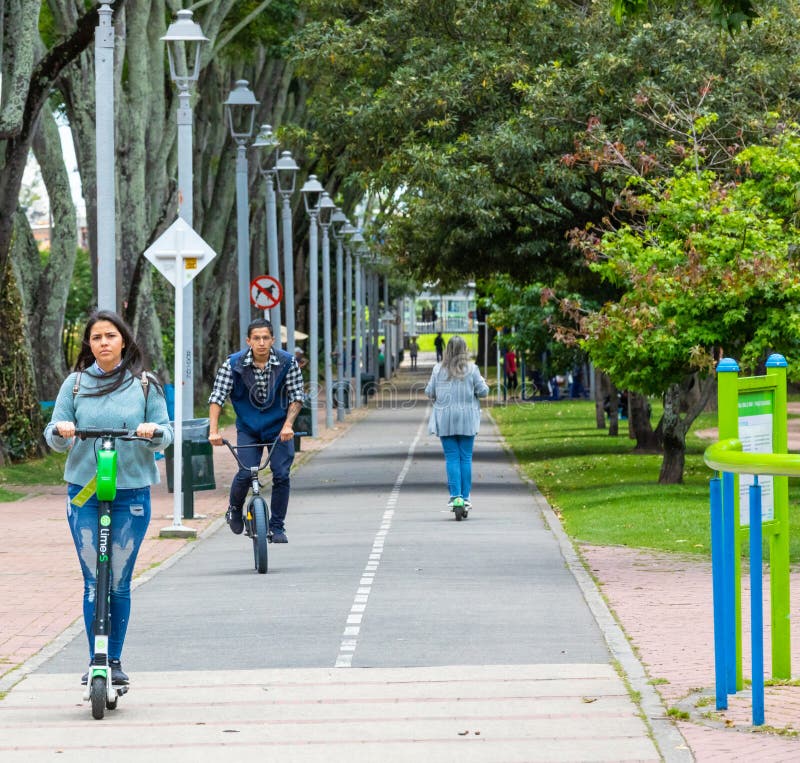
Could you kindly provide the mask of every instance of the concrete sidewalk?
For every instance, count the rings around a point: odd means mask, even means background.
[[[286,671],[179,674],[145,674],[126,702],[126,721],[107,720],[117,736],[127,728],[131,746],[113,744],[115,761],[139,759],[143,751],[156,760],[169,753],[169,735],[198,726],[198,708],[218,707],[211,718],[205,710],[199,726],[225,732],[232,716],[247,726],[246,707],[254,707],[273,722],[275,735],[229,734],[226,744],[238,760],[262,759],[264,751],[293,737],[297,720],[279,710],[284,704],[311,704],[325,728],[314,741],[315,728],[304,729],[304,745],[281,747],[281,757],[291,760],[410,760],[407,746],[369,746],[370,735],[385,741],[386,728],[378,728],[387,713],[403,723],[391,725],[391,732],[416,740],[415,759],[452,760],[437,741],[435,700],[451,690],[463,705],[463,745],[457,757],[464,760],[583,760],[578,733],[601,718],[597,712],[615,712],[614,697],[625,698],[614,670],[571,675],[560,665],[548,676],[532,668],[520,669],[512,692],[507,675],[489,666],[476,672],[474,686],[465,688],[446,668],[386,670],[366,687],[354,673]],[[727,714],[713,714],[713,642],[711,628],[710,564],[694,559],[628,549],[582,546],[579,551],[600,588],[601,597],[565,536],[555,516],[538,493],[535,498],[560,545],[628,682],[642,694],[642,711],[651,721],[664,760],[711,760],[800,760],[800,745],[792,724],[800,725],[800,687],[771,687],[767,693],[766,720],[778,733],[751,733],[747,692],[734,696]],[[65,633],[81,632],[80,607],[82,585],[64,515],[64,488],[53,487],[0,507],[0,690],[6,692],[64,643]],[[74,677],[32,675],[0,701],[3,728],[17,728],[33,705],[52,713],[75,705]],[[158,539],[158,531],[171,522],[172,499],[165,489],[155,489],[152,528],[139,556],[137,582],[146,580],[187,550],[189,541]],[[524,746],[523,724],[539,721],[551,730],[552,743],[508,756],[487,747],[489,726],[476,727],[488,708],[505,719],[504,736],[519,732]],[[195,512],[204,519],[184,520],[202,535],[218,528],[226,503],[225,477],[234,471],[228,451],[215,450],[218,490],[196,495]],[[647,750],[611,736],[606,756],[596,744],[599,760],[652,759]],[[364,414],[358,412],[329,432],[321,425],[319,441],[303,440],[306,454],[325,446]],[[160,726],[165,739],[163,753],[133,745],[137,734]],[[3,751],[3,760],[50,760],[54,751],[42,737],[40,753]],[[673,708],[690,713],[690,720],[676,723],[683,737],[667,732],[666,709]],[[219,746],[207,747],[200,740],[193,751],[192,760],[219,760]],[[417,386],[427,381],[429,367],[408,373],[405,362],[402,383]],[[332,757],[321,741],[339,734],[341,757]],[[793,610],[800,606],[800,580],[792,576]],[[559,710],[552,702],[553,695],[574,698]],[[796,621],[792,634],[795,654],[800,643]],[[550,701],[541,705],[542,686],[549,686]],[[417,686],[412,703],[402,687]],[[78,759],[65,750],[60,759]],[[659,705],[653,685],[665,702]],[[623,639],[617,621],[631,642]],[[512,703],[498,709],[497,701]]]

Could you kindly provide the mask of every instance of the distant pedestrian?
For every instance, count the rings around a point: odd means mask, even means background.
[[[308,363],[308,361],[305,357],[303,349],[299,346],[294,347],[294,356],[298,366],[301,369],[305,368]]]
[[[150,486],[160,481],[153,454],[169,445],[173,439],[164,392],[153,376],[143,372],[142,354],[129,326],[113,311],[98,311],[89,318],[73,373],[62,384],[44,435],[49,447],[59,452],[69,451],[63,476],[67,484],[67,519],[79,559],[84,581],[83,612],[91,662],[94,657],[93,625],[96,596],[96,572],[98,545],[98,499],[92,484],[96,477],[98,443],[93,439],[74,439],[76,429],[98,428],[135,430],[137,435],[150,441],[117,441],[118,464],[116,496],[112,504],[111,544],[113,564],[110,595],[110,629],[107,651],[113,685],[126,685],[129,681],[121,666],[121,656],[131,611],[130,585],[137,555],[150,521],[151,507]],[[86,685],[88,672],[80,680]]]
[[[477,399],[488,395],[489,389],[477,366],[470,360],[466,343],[462,337],[454,334],[447,344],[442,362],[435,365],[425,391],[426,395],[433,400],[433,409],[429,422],[429,433],[439,436],[444,451],[449,495],[448,505],[451,509],[456,498],[462,498],[466,509],[471,508],[472,458],[474,441],[480,425],[480,406]]]
[[[434,345],[436,353],[436,361],[440,363],[443,359],[443,353],[445,344],[441,331],[436,336],[434,340]]]
[[[419,347],[416,337],[412,337],[409,344],[409,348],[411,361],[411,369],[413,370],[417,368],[417,363]]]
[[[510,396],[513,397],[518,386],[516,353],[511,349],[510,349],[505,352],[504,360],[506,380],[506,385]]]

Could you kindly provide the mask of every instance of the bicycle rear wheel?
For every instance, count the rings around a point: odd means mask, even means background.
[[[253,516],[253,524],[254,528],[253,541],[255,568],[260,574],[265,574],[268,570],[268,530],[267,509],[265,501],[259,496],[255,496],[252,500],[250,510]]]

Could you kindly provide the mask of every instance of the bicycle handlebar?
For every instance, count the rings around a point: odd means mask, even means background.
[[[269,443],[257,443],[246,445],[234,445],[228,440],[223,437],[222,443],[228,447],[241,468],[249,470],[253,468],[244,465],[239,458],[237,450],[245,448],[268,448],[267,456],[263,463],[258,468],[259,471],[265,468],[271,458],[272,453],[279,442],[281,442],[279,437]],[[295,436],[302,436],[308,434],[305,432],[296,432]]]
[[[136,434],[136,430],[103,428],[97,427],[87,427],[83,428],[76,428],[74,434],[77,437],[82,440],[89,439],[98,439],[106,437],[111,438],[116,438],[128,440],[149,440],[150,438],[141,437]],[[163,435],[163,429],[156,429],[153,434],[153,439]]]

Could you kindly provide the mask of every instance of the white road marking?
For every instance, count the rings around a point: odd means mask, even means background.
[[[360,632],[360,627],[365,611],[372,584],[380,563],[380,559],[384,549],[385,540],[389,532],[402,485],[411,467],[415,450],[427,423],[427,415],[421,423],[414,439],[409,447],[404,465],[397,477],[391,492],[387,500],[379,529],[376,533],[364,570],[361,575],[350,613],[347,618],[339,653],[335,663],[336,668],[351,667]]]

